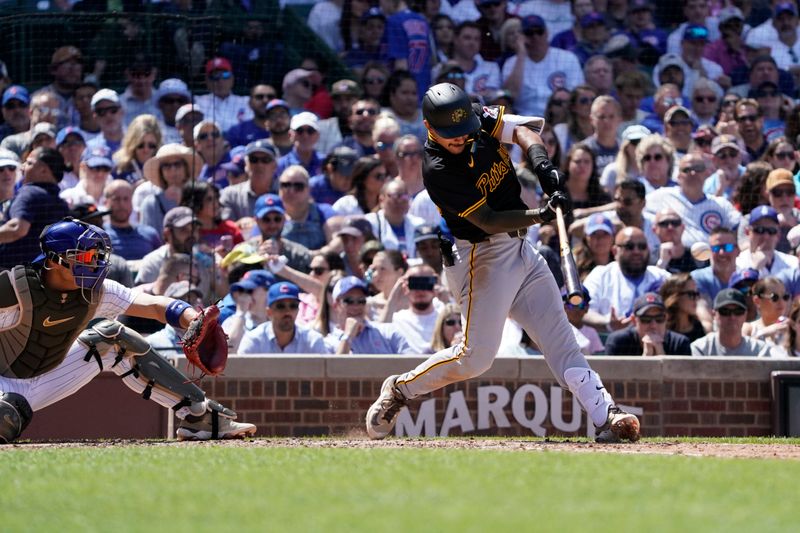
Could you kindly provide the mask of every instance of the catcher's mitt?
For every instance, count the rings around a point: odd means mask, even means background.
[[[213,376],[219,375],[224,370],[228,356],[227,337],[218,321],[220,311],[215,304],[200,310],[198,315],[191,321],[182,340],[183,351],[188,361],[197,367],[205,374]]]

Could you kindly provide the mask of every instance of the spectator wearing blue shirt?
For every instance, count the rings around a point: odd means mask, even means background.
[[[279,178],[279,193],[286,215],[286,221],[282,233],[282,237],[297,243],[301,244],[310,250],[318,250],[327,244],[331,232],[325,223],[334,214],[330,204],[318,204],[311,199],[309,188],[309,176],[303,167],[296,165],[288,168]]]
[[[65,170],[65,162],[60,153],[53,148],[41,147],[35,149],[29,154],[22,167],[23,175],[23,183],[3,217],[6,222],[0,228],[0,267],[8,269],[20,264],[32,261],[40,253],[39,237],[44,227],[60,220],[68,214],[68,206],[59,196],[60,190],[58,184],[62,178]]]
[[[280,282],[272,285],[268,293],[268,314],[270,321],[264,323],[245,333],[239,346],[238,354],[325,354],[329,352],[321,334],[311,329],[296,324],[299,307],[299,289],[295,284],[288,282]]]
[[[225,132],[225,138],[231,147],[245,146],[254,141],[268,138],[270,135],[268,128],[268,121],[267,104],[277,97],[276,91],[272,86],[264,84],[260,84],[252,87],[249,100],[249,106],[253,113],[253,118],[236,124]]]
[[[194,146],[205,162],[197,179],[210,180],[221,189],[228,185],[227,178],[227,170],[221,166],[230,161],[230,155],[225,146],[225,140],[222,136],[220,125],[212,120],[204,119],[195,126],[193,132]]]
[[[411,11],[404,0],[389,0],[382,2],[381,6],[387,17],[383,40],[387,51],[387,58],[393,70],[406,70],[412,75],[419,88],[428,88],[431,84],[431,35],[430,28],[426,20],[421,14]],[[418,101],[421,102],[424,91],[418,91]]]
[[[130,217],[133,209],[132,202],[133,188],[126,180],[114,180],[105,187],[104,192],[105,205],[109,212],[109,222],[103,225],[111,240],[113,252],[126,260],[138,260],[162,245],[158,232],[149,225],[134,225],[130,223]]]
[[[294,165],[300,165],[304,167],[310,176],[314,176],[320,173],[322,168],[323,154],[318,153],[315,148],[320,136],[318,116],[311,112],[305,111],[292,116],[290,123],[290,128],[293,145],[290,151],[279,159],[276,171],[276,175],[280,176],[287,167]]]
[[[334,347],[337,354],[399,354],[412,353],[411,347],[392,323],[374,323],[366,319],[368,287],[364,281],[354,276],[348,276],[338,281],[334,286],[332,295],[336,305],[345,319],[343,331],[337,328],[327,339],[329,346]]]
[[[123,122],[125,114],[121,104],[119,95],[116,91],[109,89],[101,89],[92,96],[91,105],[95,117],[100,127],[100,134],[90,140],[87,144],[87,148],[102,147],[107,147],[112,154],[119,150],[124,136],[125,130],[123,126]]]
[[[323,165],[321,174],[313,177],[310,181],[310,192],[313,199],[317,202],[331,205],[351,191],[353,185],[352,178],[354,167],[358,157],[356,151],[346,146],[338,146],[326,158]]]
[[[696,284],[701,297],[698,301],[697,310],[698,317],[708,332],[713,325],[713,302],[718,292],[728,286],[736,270],[736,260],[739,254],[736,231],[718,225],[711,233],[708,240],[710,247],[710,266],[695,270],[690,273]]]

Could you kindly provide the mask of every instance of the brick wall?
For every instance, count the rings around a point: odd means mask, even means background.
[[[772,433],[770,373],[777,370],[800,370],[800,360],[776,360],[745,358],[649,358],[597,357],[590,360],[617,402],[641,412],[643,431],[646,436],[727,436],[768,435]],[[384,377],[412,368],[423,359],[409,356],[317,357],[313,356],[271,357],[231,358],[224,378],[205,378],[200,385],[214,398],[235,409],[242,420],[257,424],[260,436],[364,435],[364,414],[377,395]],[[542,358],[498,358],[491,370],[476,380],[452,385],[412,402],[403,424],[405,434],[447,435],[591,435],[592,428],[587,428],[586,415],[576,409],[571,393],[560,390]],[[58,426],[60,420],[68,421],[72,432],[87,437],[119,437],[111,425],[107,434],[98,434],[96,418],[90,432],[76,425],[75,407],[69,400],[44,410],[49,428],[36,427],[35,439],[63,435]],[[105,405],[116,405],[121,394],[129,414],[131,393],[123,385],[111,391],[98,379],[81,392],[83,402],[90,401],[94,390]],[[152,410],[152,404],[138,400],[137,423],[152,429],[155,418],[164,430],[149,436],[157,437],[166,435],[162,409]],[[489,408],[494,400],[502,407]]]

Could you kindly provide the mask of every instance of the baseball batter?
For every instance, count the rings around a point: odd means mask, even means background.
[[[562,178],[550,162],[539,132],[543,119],[506,114],[503,107],[473,107],[465,93],[455,85],[444,83],[430,87],[423,99],[424,123],[429,132],[423,163],[424,182],[431,198],[439,208],[455,238],[450,262],[446,259],[445,272],[450,286],[461,306],[464,338],[460,344],[435,354],[412,371],[385,379],[380,395],[367,412],[366,425],[369,436],[374,439],[384,438],[393,429],[398,413],[407,401],[453,383],[481,375],[491,366],[499,346],[505,318],[509,316],[521,324],[543,352],[548,365],[561,386],[574,393],[598,430],[598,441],[605,442],[639,439],[639,420],[616,406],[597,373],[591,370],[574,337],[562,306],[560,293],[544,259],[524,238],[530,224],[553,221],[556,207],[568,208]],[[501,143],[517,143],[528,156],[533,168],[550,200],[544,209],[528,209],[520,198],[520,187],[508,153]]]
[[[20,436],[35,412],[78,391],[103,369],[111,369],[120,376],[128,387],[166,407],[172,408],[182,421],[177,433],[180,439],[200,440],[240,437],[255,434],[255,425],[235,422],[236,413],[205,397],[203,391],[152,349],[145,339],[113,319],[120,314],[156,319],[184,329],[198,313],[188,303],[164,297],[133,292],[125,286],[107,279],[111,248],[109,236],[100,228],[69,218],[44,228],[40,240],[42,254],[29,266],[22,266],[0,273],[0,443],[12,442]]]

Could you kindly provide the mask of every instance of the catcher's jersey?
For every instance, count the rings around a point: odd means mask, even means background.
[[[423,179],[430,196],[439,209],[453,235],[459,239],[477,241],[485,239],[488,234],[468,221],[466,217],[485,204],[496,211],[527,210],[520,197],[521,189],[512,162],[506,149],[494,136],[503,126],[502,118],[505,110],[503,106],[480,107],[474,106],[475,111],[480,113],[481,129],[471,145],[469,141],[466,148],[461,154],[453,155],[429,137],[425,145],[423,164]]]

